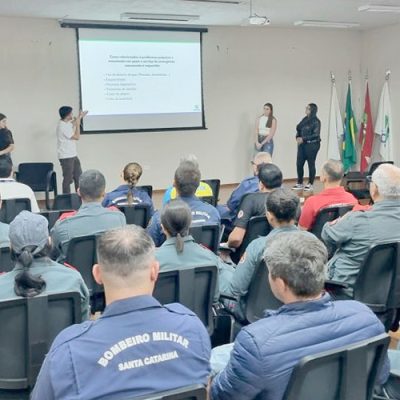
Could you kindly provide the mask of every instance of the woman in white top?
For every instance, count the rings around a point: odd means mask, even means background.
[[[266,103],[264,106],[264,113],[257,119],[256,124],[256,139],[255,146],[257,151],[268,152],[271,156],[273,155],[274,145],[273,138],[276,132],[277,126],[277,121],[273,114],[273,105],[270,103]]]

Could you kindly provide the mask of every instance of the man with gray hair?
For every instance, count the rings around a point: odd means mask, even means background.
[[[106,208],[102,207],[102,201],[105,195],[105,189],[106,183],[103,174],[97,170],[87,170],[79,177],[79,187],[77,192],[82,200],[82,204],[79,210],[75,212],[63,214],[60,219],[54,226],[51,232],[51,236],[54,246],[60,253],[58,261],[63,262],[66,256],[68,247],[70,240],[76,237],[97,234],[113,228],[124,226],[126,223],[125,215],[115,208]]]
[[[383,242],[400,240],[400,168],[389,164],[382,164],[376,169],[371,178],[370,187],[370,194],[374,204],[370,210],[364,211],[353,211],[333,222],[325,224],[322,233],[322,238],[328,246],[334,246],[338,248],[328,264],[329,272],[329,278],[352,286],[356,281],[360,267],[370,247]],[[352,293],[351,287],[348,293]]]
[[[98,320],[72,326],[61,332],[55,340],[44,362],[32,395],[32,400],[82,399],[86,400],[134,398],[186,386],[198,384],[207,384],[209,375],[210,341],[208,334],[203,324],[195,314],[180,304],[161,305],[152,295],[160,267],[155,257],[155,246],[151,239],[141,227],[131,225],[104,233],[99,239],[97,248],[98,262],[93,268],[93,275],[97,283],[104,285],[107,308]]]
[[[214,349],[211,361],[214,372],[217,368],[215,361],[230,353],[229,360],[226,365],[214,378],[211,384],[210,395],[211,400],[229,400],[233,399],[248,400],[256,399],[269,400],[282,400],[293,369],[303,357],[334,349],[379,335],[385,331],[383,325],[367,306],[355,301],[332,301],[329,295],[323,292],[324,286],[327,251],[323,243],[309,233],[299,231],[278,234],[265,250],[264,257],[269,273],[268,282],[274,294],[285,305],[275,311],[268,311],[263,318],[241,330],[237,336],[234,345]],[[379,376],[379,383],[385,383],[389,374],[389,364],[387,360]]]
[[[307,198],[303,206],[299,222],[300,229],[311,230],[315,222],[317,216],[321,209],[329,206],[338,205],[354,205],[358,204],[357,199],[350,193],[348,192],[340,185],[344,175],[343,165],[341,161],[332,160],[328,160],[322,166],[320,174],[320,180],[324,186],[324,190],[320,193]]]

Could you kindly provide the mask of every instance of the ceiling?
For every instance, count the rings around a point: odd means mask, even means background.
[[[250,0],[239,0],[240,4],[216,4],[183,0],[0,0],[0,16],[42,17],[59,19],[60,18],[119,21],[121,13],[128,12],[175,14],[188,14],[199,15],[200,19],[192,23],[199,25],[243,25],[244,20],[250,15],[249,6]],[[358,13],[358,7],[365,4],[394,5],[400,5],[400,0],[253,0],[253,12],[271,19],[271,26],[284,27],[291,27],[296,20],[313,20],[349,22],[361,24],[359,29],[367,29],[400,23],[400,14],[372,13]]]

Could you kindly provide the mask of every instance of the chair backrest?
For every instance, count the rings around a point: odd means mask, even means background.
[[[398,310],[400,310],[400,242],[395,242],[389,243],[385,242],[371,247],[362,264],[354,288],[354,299],[368,305],[372,310],[381,320],[387,331],[391,328]]]
[[[220,226],[217,224],[209,224],[211,225],[194,226],[190,228],[189,232],[196,242],[196,243],[201,244],[215,253],[217,253],[219,246],[220,230]]]
[[[312,399],[339,400],[372,399],[374,387],[385,358],[390,339],[388,335],[383,334],[378,336],[347,346],[313,355],[304,357],[294,369],[285,394],[282,400],[308,400]]]
[[[17,177],[17,181],[25,184],[31,187],[34,192],[42,192],[46,191],[47,185],[49,191],[54,191],[56,183],[52,178],[48,183],[49,172],[53,172],[54,167],[53,163],[44,162],[44,163],[39,162],[37,163],[23,163],[19,164],[18,168]]]
[[[193,385],[168,391],[156,394],[149,395],[138,397],[132,398],[131,400],[207,400],[207,392],[206,388],[202,385]]]
[[[245,235],[243,239],[242,243],[238,249],[231,255],[233,262],[237,264],[244,253],[247,247],[253,240],[258,238],[262,236],[267,236],[271,229],[271,228],[265,216],[254,216],[256,217],[251,217],[248,223]]]
[[[194,312],[204,324],[210,334],[214,331],[213,318],[213,313],[212,308],[215,291],[217,276],[217,266],[202,266],[193,268],[187,268],[180,270],[166,271],[160,272],[153,295],[161,304],[178,303],[182,304]]]
[[[321,235],[323,227],[324,227],[325,223],[332,221],[344,215],[353,209],[354,205],[348,204],[337,204],[326,207],[322,208],[318,213],[311,231],[315,236],[321,239]]]
[[[271,289],[268,278],[268,271],[264,261],[261,261],[257,267],[252,278],[246,295],[244,299],[246,320],[250,323],[252,323],[262,318],[265,310],[275,310],[284,305],[274,295]]]
[[[23,210],[31,211],[31,204],[30,199],[26,198],[19,198],[15,199],[6,199],[2,201],[2,206],[0,210],[0,221],[8,224],[12,222],[15,217]]]
[[[11,271],[14,267],[14,262],[11,258],[11,252],[10,247],[6,246],[8,247],[1,247],[0,250],[0,272],[2,272],[2,273]]]
[[[205,179],[201,180],[206,183],[211,187],[213,194],[211,202],[212,205],[215,206],[218,204],[220,189],[220,180],[218,179],[209,179],[203,180]]]
[[[127,224],[131,224],[140,226],[146,228],[148,224],[151,217],[150,205],[144,204],[139,204],[137,205],[130,205],[118,206],[118,209],[125,215]]]
[[[152,198],[153,190],[153,189],[152,185],[143,185],[141,186],[136,186],[136,190],[137,189],[141,190],[147,193],[150,198]]]
[[[75,193],[71,193],[69,194],[60,194],[56,196],[55,195],[54,201],[52,207],[53,210],[77,210],[81,207],[82,201],[79,195]]]
[[[79,293],[70,292],[36,296],[32,298],[22,298],[0,301],[0,318],[3,322],[0,331],[0,389],[16,390],[28,388],[33,386],[45,356],[55,337],[61,330],[73,324],[81,322],[81,301]]]
[[[370,169],[369,167],[368,175],[372,175],[374,172],[380,165],[385,164],[389,164],[393,165],[395,163],[392,161],[382,161],[378,162],[375,162],[371,164]]]
[[[69,213],[74,211],[76,210],[67,209],[65,210],[51,210],[41,211],[40,214],[41,215],[45,217],[48,220],[49,230],[51,230],[57,221],[63,213]]]

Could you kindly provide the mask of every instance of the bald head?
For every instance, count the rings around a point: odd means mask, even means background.
[[[344,175],[344,171],[342,162],[341,161],[333,160],[330,159],[323,164],[321,174],[322,181],[326,181],[330,183],[340,183]]]
[[[258,174],[258,167],[263,164],[267,164],[272,163],[272,159],[270,154],[267,152],[258,152],[254,157],[254,158],[252,162],[253,168],[253,172],[256,177]]]
[[[371,196],[374,201],[381,200],[400,200],[400,168],[390,164],[381,164],[374,172],[372,175],[372,184],[370,188]]]

